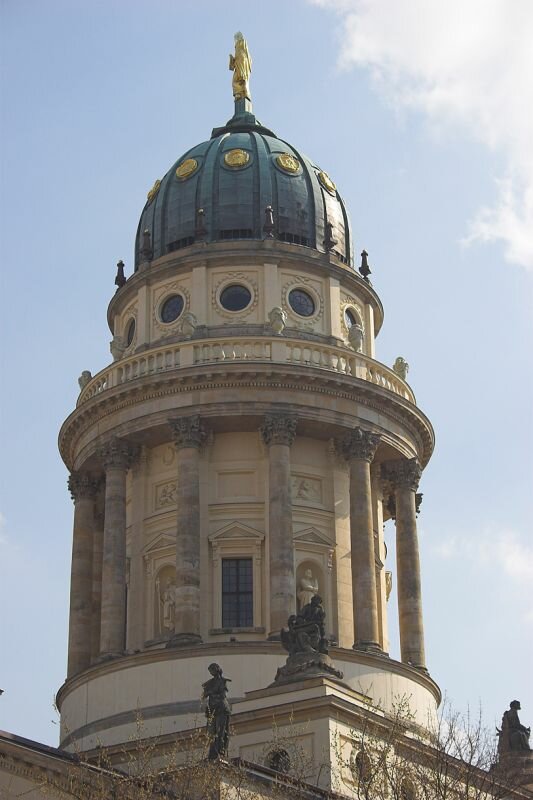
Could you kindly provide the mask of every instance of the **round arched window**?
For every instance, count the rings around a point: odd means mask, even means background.
[[[224,288],[220,294],[220,302],[223,308],[228,311],[236,312],[244,310],[250,304],[252,297],[250,290],[245,286],[238,284],[232,284]]]
[[[286,750],[280,748],[269,752],[266,759],[266,765],[273,770],[285,774],[290,771],[291,764],[290,757]]]
[[[132,344],[134,337],[135,333],[136,323],[133,317],[129,322],[126,331],[126,346],[128,347]]]
[[[370,783],[372,776],[372,765],[369,756],[362,751],[359,751],[355,757],[354,762],[354,771],[357,777],[364,783]]]
[[[160,313],[160,318],[163,323],[170,323],[175,321],[182,313],[184,306],[184,301],[181,295],[176,294],[167,297],[161,306]]]
[[[344,312],[344,319],[346,327],[349,329],[354,325],[359,323],[358,319],[352,310],[347,307]]]
[[[293,311],[300,316],[307,317],[311,317],[315,312],[315,302],[312,296],[307,292],[301,289],[297,288],[290,291],[288,298],[289,304]]]

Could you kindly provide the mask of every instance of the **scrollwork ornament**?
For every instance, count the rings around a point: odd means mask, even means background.
[[[85,472],[77,471],[79,472],[72,472],[68,479],[68,489],[75,504],[79,499],[86,498],[94,499],[98,490],[98,481],[89,474]]]
[[[341,450],[346,460],[357,459],[372,462],[381,439],[380,435],[363,429],[359,427],[355,427],[342,441],[340,445]]]
[[[267,414],[264,422],[260,429],[261,436],[266,445],[279,444],[283,444],[291,446],[296,435],[297,420],[295,416],[287,414]]]
[[[382,476],[391,483],[394,488],[406,488],[413,492],[417,491],[422,472],[422,469],[417,458],[413,458],[387,462],[382,465]]]
[[[114,436],[99,449],[99,455],[103,463],[105,469],[112,468],[130,469],[139,454],[139,447],[124,439]]]
[[[205,443],[207,437],[207,433],[198,415],[176,418],[168,420],[171,428],[176,449],[180,449],[186,447],[194,447],[198,449]]]

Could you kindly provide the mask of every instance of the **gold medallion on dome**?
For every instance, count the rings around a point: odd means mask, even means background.
[[[321,170],[318,174],[318,178],[323,187],[331,194],[334,195],[336,194],[336,185],[326,173]]]
[[[242,149],[234,149],[225,153],[224,158],[224,163],[228,166],[234,168],[239,168],[245,166],[249,162],[250,158],[249,153]]]
[[[185,179],[189,177],[197,170],[198,166],[198,162],[193,158],[189,158],[184,161],[177,167],[176,172],[176,177],[180,179]]]
[[[279,167],[285,171],[289,173],[293,174],[299,171],[300,166],[299,162],[295,157],[288,153],[282,153],[276,157],[276,162]]]
[[[151,203],[157,195],[160,188],[161,182],[158,178],[154,183],[152,187],[147,194],[147,199],[148,203]]]

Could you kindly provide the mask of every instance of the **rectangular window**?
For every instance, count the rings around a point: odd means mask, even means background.
[[[253,626],[253,594],[252,561],[250,557],[237,559],[222,559],[222,628],[240,628]]]

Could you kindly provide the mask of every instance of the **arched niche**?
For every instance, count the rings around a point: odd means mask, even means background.
[[[307,557],[298,564],[296,571],[296,581],[297,609],[299,610],[305,605],[310,602],[313,595],[318,594],[324,599],[326,592],[325,580],[322,567],[318,559],[311,557]]]

